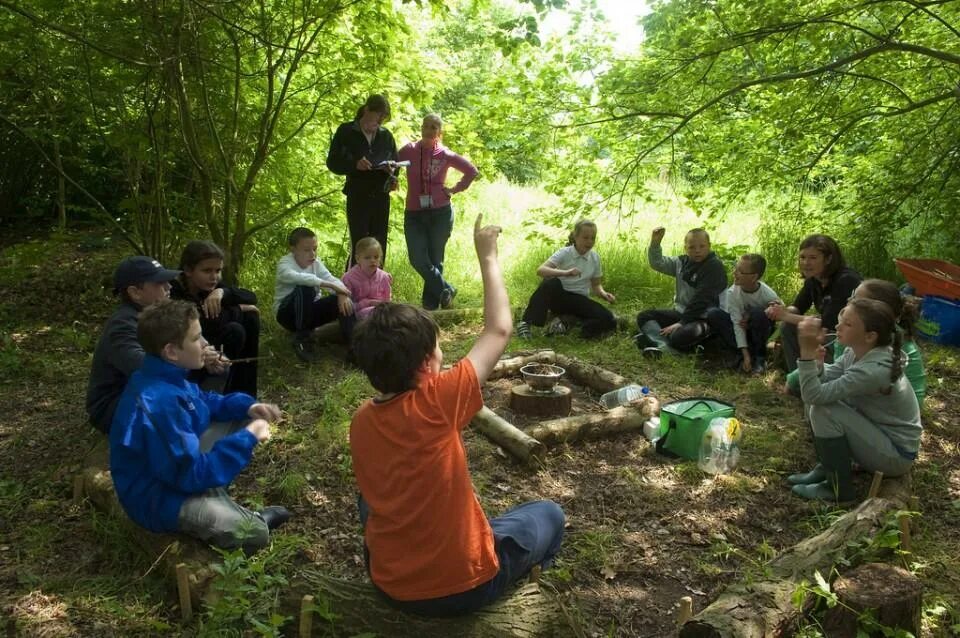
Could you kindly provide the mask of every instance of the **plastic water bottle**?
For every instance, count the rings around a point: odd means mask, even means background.
[[[739,421],[734,418],[724,418],[720,417],[712,420],[702,436],[699,452],[698,465],[701,470],[710,474],[723,474],[732,472],[738,464],[740,454],[739,443],[741,432]]]
[[[628,406],[650,395],[650,389],[645,386],[640,386],[635,384],[631,384],[606,393],[601,396],[600,402],[604,408],[608,410],[620,406]]]

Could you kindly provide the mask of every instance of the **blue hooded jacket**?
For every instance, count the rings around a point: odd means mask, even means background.
[[[200,453],[199,439],[212,420],[227,421],[247,418],[247,412],[256,399],[243,393],[220,394],[201,390],[186,378],[189,371],[169,363],[154,355],[146,355],[141,368],[132,375],[119,400],[110,431],[110,468],[117,495],[126,513],[141,526],[155,532],[177,532],[179,510],[187,498],[211,488],[226,486],[248,464],[257,439],[245,428],[219,440],[208,453]]]

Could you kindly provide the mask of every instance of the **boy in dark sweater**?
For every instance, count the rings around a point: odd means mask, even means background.
[[[636,343],[646,357],[660,357],[664,352],[673,353],[691,350],[710,334],[705,320],[707,310],[719,306],[719,295],[727,286],[727,275],[722,263],[710,248],[710,237],[703,228],[696,228],[687,232],[684,242],[685,255],[674,257],[663,256],[661,243],[665,233],[665,227],[657,227],[652,232],[647,259],[654,270],[675,278],[674,307],[669,309],[650,309],[637,314],[637,324],[640,332],[636,337]]]

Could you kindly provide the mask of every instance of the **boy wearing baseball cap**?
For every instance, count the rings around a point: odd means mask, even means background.
[[[145,256],[133,256],[121,260],[113,275],[114,293],[120,297],[120,304],[105,324],[94,354],[87,391],[86,408],[94,427],[105,433],[109,432],[117,402],[131,374],[139,368],[144,358],[144,351],[137,339],[137,317],[142,309],[160,300],[169,298],[170,282],[179,275],[181,271],[166,269],[155,259]]]

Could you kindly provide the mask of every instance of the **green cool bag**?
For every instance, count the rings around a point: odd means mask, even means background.
[[[660,416],[660,434],[656,444],[656,451],[669,455],[678,456],[691,460],[697,460],[702,437],[711,420],[719,417],[726,418],[734,416],[736,410],[732,404],[714,398],[704,397],[694,397],[662,405]]]

